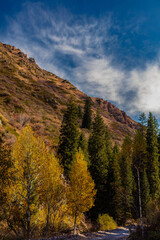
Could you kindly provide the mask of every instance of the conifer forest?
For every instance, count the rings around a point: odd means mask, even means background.
[[[1,138],[0,147],[0,217],[1,225],[20,239],[30,239],[31,237],[40,236],[47,237],[56,232],[66,232],[72,230],[75,235],[79,231],[88,231],[86,225],[90,225],[90,231],[99,229],[104,230],[116,228],[116,226],[124,226],[130,222],[138,222],[142,231],[145,225],[158,222],[160,210],[160,171],[159,167],[160,155],[160,137],[158,125],[156,118],[150,112],[147,120],[145,114],[141,114],[139,120],[139,126],[133,139],[128,136],[125,138],[121,148],[118,145],[111,142],[109,128],[105,126],[98,108],[96,115],[92,117],[91,103],[90,98],[86,98],[86,103],[83,110],[75,104],[73,99],[70,100],[64,114],[60,132],[58,149],[54,152],[46,146],[42,138],[35,135],[31,127],[27,123],[23,128],[12,146],[5,144]],[[88,128],[89,135],[88,139],[85,137],[84,130]]]

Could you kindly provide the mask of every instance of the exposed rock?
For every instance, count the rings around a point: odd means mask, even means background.
[[[29,58],[29,60],[31,63],[35,63],[35,59],[33,58]]]

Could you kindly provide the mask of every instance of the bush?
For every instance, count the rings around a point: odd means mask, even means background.
[[[113,218],[111,217],[107,214],[101,214],[103,215],[99,215],[98,220],[99,230],[112,230],[117,228],[117,225]]]

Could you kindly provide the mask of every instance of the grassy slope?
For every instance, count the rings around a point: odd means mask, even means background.
[[[14,47],[0,43],[0,130],[8,142],[13,142],[20,129],[28,122],[31,124],[36,133],[44,138],[47,144],[53,147],[57,147],[60,127],[66,105],[71,96],[73,96],[77,104],[83,108],[86,95],[80,91],[68,81],[56,76],[56,75],[41,69],[38,66],[33,59],[28,59],[26,55]],[[111,132],[112,140],[117,142],[121,145],[123,138],[128,134],[133,137],[137,124],[122,111],[117,108],[113,105],[102,99],[92,98],[92,105],[93,115],[95,115],[96,109],[99,107],[105,123],[109,128]],[[90,134],[84,129],[86,136]]]

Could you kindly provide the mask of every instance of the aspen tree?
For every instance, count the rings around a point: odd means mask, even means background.
[[[55,156],[47,151],[46,156],[45,162],[43,162],[40,168],[39,186],[38,190],[40,198],[40,203],[44,205],[47,211],[46,222],[46,231],[45,235],[47,235],[49,229],[50,221],[51,210],[56,211],[57,206],[58,208],[58,203],[63,200],[64,191],[63,176],[63,170]]]
[[[38,199],[37,192],[39,173],[41,162],[44,162],[45,156],[45,152],[46,150],[43,141],[35,137],[32,130],[30,126],[26,126],[20,134],[15,143],[12,150],[13,166],[11,173],[13,176],[14,181],[12,181],[11,185],[8,189],[8,197],[11,203],[16,204],[17,208],[20,213],[23,229],[26,236],[29,240],[31,230],[32,216],[36,210],[38,206]]]
[[[87,211],[92,207],[94,203],[94,199],[96,192],[95,188],[94,190],[95,185],[89,172],[87,168],[87,163],[84,159],[84,156],[81,150],[78,150],[80,151],[76,153],[74,161],[71,170],[69,174],[70,184],[67,195],[68,197],[68,205],[71,210],[72,214],[74,218],[74,234],[76,234],[77,217],[78,217],[83,213]]]

